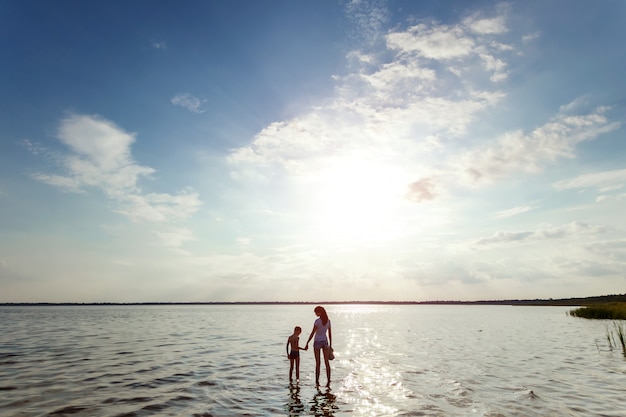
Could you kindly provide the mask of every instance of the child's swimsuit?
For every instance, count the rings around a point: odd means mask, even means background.
[[[295,359],[299,357],[299,351],[296,351],[294,350],[290,352],[289,357],[291,359]]]

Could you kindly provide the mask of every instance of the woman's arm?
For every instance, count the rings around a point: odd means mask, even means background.
[[[307,348],[310,341],[313,337],[316,331],[317,327],[314,325],[312,330],[308,338],[308,339],[306,344]]]
[[[329,324],[328,332],[329,340],[329,347],[333,348],[332,347],[332,334],[331,325]]]

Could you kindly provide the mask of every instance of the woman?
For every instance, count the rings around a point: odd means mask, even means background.
[[[332,351],[332,340],[331,323],[325,310],[322,306],[318,306],[313,310],[318,317],[315,321],[314,325],[307,342],[305,346],[305,350],[307,349],[310,341],[315,335],[314,344],[314,352],[316,364],[315,376],[316,382],[316,386],[319,386],[320,366],[320,350],[323,350],[324,359],[327,377],[327,386],[330,386],[331,376],[331,370],[329,360],[331,359]]]

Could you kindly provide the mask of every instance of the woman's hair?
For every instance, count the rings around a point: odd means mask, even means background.
[[[326,325],[329,319],[326,310],[321,306],[317,306],[316,308],[315,306],[314,312],[319,315],[323,325]]]

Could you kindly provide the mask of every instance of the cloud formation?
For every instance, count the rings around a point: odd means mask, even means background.
[[[532,210],[537,208],[531,205],[526,205],[524,206],[520,206],[505,210],[497,212],[496,214],[496,218],[507,218],[515,216]]]
[[[112,122],[98,116],[73,114],[61,120],[57,136],[58,140],[69,150],[57,158],[64,174],[48,173],[37,173],[32,176],[37,180],[73,192],[84,192],[89,188],[99,189],[111,200],[117,203],[114,210],[125,215],[134,221],[153,221],[158,222],[187,217],[194,213],[201,204],[198,195],[190,190],[184,190],[177,195],[148,193],[142,193],[138,183],[142,179],[150,179],[155,169],[137,164],[131,155],[131,147],[135,140],[135,134],[126,132]],[[41,147],[30,146],[35,150]]]
[[[424,178],[409,184],[409,191],[407,195],[407,198],[412,201],[419,202],[436,199],[436,194],[434,188],[433,182],[428,178]]]
[[[561,239],[571,237],[577,237],[581,235],[600,234],[605,232],[605,228],[600,226],[583,223],[575,221],[565,225],[547,229],[540,229],[532,231],[498,231],[493,236],[479,239],[475,244],[476,247],[482,246],[510,244],[526,242],[530,240],[537,241],[556,239]]]
[[[565,190],[578,189],[595,188],[602,192],[612,191],[621,189],[626,183],[626,169],[621,169],[619,170],[614,170],[592,173],[581,175],[569,180],[560,181],[554,184],[554,187],[558,190]]]
[[[599,107],[589,114],[574,116],[560,114],[556,116],[549,122],[527,134],[521,131],[508,132],[497,138],[496,142],[487,146],[469,151],[459,157],[458,164],[465,173],[470,183],[489,182],[515,172],[537,173],[544,164],[553,162],[560,158],[573,158],[576,145],[584,141],[596,139],[599,135],[615,130],[621,125],[617,122],[611,122],[605,115],[607,107]]]
[[[311,111],[286,121],[272,123],[257,134],[251,144],[234,150],[228,160],[241,172],[255,170],[264,177],[271,176],[273,169],[285,170],[290,175],[314,174],[320,168],[322,159],[338,159],[358,153],[362,155],[382,155],[404,166],[410,166],[416,158],[424,158],[424,150],[430,150],[438,137],[457,138],[464,134],[477,115],[501,101],[503,94],[491,85],[483,86],[459,79],[476,61],[484,63],[478,67],[490,77],[496,74],[503,74],[506,56],[512,48],[493,41],[493,37],[505,32],[504,15],[491,18],[468,18],[462,24],[444,25],[434,22],[413,26],[405,30],[396,30],[385,35],[382,51],[375,48],[370,51],[354,50],[348,56],[353,70],[345,76],[336,77],[337,85],[334,97],[324,104],[313,107]]]
[[[355,158],[401,168],[414,177],[402,179],[406,198],[417,203],[445,197],[451,187],[473,187],[489,185],[516,173],[535,174],[562,158],[574,158],[577,145],[619,128],[621,124],[607,119],[608,107],[600,106],[586,113],[571,114],[587,100],[583,97],[560,108],[556,115],[532,131],[510,130],[494,138],[468,137],[472,124],[507,97],[498,85],[508,77],[508,60],[523,46],[510,43],[507,37],[507,6],[501,6],[493,16],[472,15],[455,24],[443,24],[433,21],[393,30],[385,35],[382,50],[371,45],[372,51],[354,50],[348,56],[351,72],[338,78],[334,96],[327,102],[289,120],[271,123],[257,134],[249,145],[234,149],[227,159],[233,167],[233,178],[268,182],[279,173],[292,178],[321,176],[327,168]],[[461,145],[466,140],[472,145]],[[358,21],[364,17],[358,12]]]
[[[181,93],[176,95],[171,99],[171,103],[178,106],[182,107],[194,113],[200,114],[206,111],[200,108],[207,100],[202,100],[194,96],[189,93]]]

